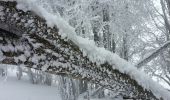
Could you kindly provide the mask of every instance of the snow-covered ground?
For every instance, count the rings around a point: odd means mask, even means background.
[[[32,84],[26,80],[17,80],[17,78],[13,76],[8,76],[7,80],[5,80],[5,78],[0,77],[0,100],[62,100],[60,96],[59,89],[58,91],[57,87],[52,86],[40,85],[36,85]],[[106,99],[89,99],[92,100],[111,100],[108,98],[104,98]],[[79,98],[79,100],[84,100],[86,99]],[[121,99],[114,99],[117,100],[123,100]]]
[[[8,76],[6,80],[5,79],[5,78],[0,76],[0,100],[61,100],[58,88],[53,86],[39,85],[35,85],[30,83],[26,78],[26,77],[21,80],[17,80],[16,75],[14,76],[15,73],[9,73],[8,71]]]
[[[0,100],[62,100],[60,96],[59,89],[57,86],[51,86],[36,84],[31,84],[29,80],[27,75],[23,75],[21,80],[18,80],[16,76],[16,71],[15,66],[8,65],[8,68],[7,77],[4,77],[0,76]],[[95,98],[89,100],[110,100],[110,98],[98,99],[93,99]],[[80,97],[78,100],[87,100]],[[116,100],[123,100],[121,99],[113,99]],[[2,66],[1,63],[0,66]]]

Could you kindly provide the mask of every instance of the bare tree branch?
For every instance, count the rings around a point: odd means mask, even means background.
[[[164,44],[159,48],[152,53],[148,56],[143,59],[144,60],[139,61],[136,65],[137,68],[141,68],[141,67],[149,62],[156,57],[162,52],[170,46],[170,41],[169,41]]]

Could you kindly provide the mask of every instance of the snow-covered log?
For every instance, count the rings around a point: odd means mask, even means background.
[[[83,56],[82,52],[77,45],[76,45],[70,40],[66,40],[62,39],[58,32],[57,26],[52,28],[48,27],[45,20],[34,13],[30,11],[25,12],[16,8],[16,2],[10,2],[0,1],[0,63],[7,64],[13,64],[33,68],[39,70],[45,71],[49,73],[60,75],[65,75],[72,78],[77,79],[86,80],[100,85],[104,87],[120,94],[125,98],[139,99],[146,100],[156,100],[160,99],[161,95],[157,96],[154,95],[149,88],[145,89],[145,88],[138,84],[139,83],[127,74],[122,73],[118,70],[112,68],[114,67],[107,62],[103,64],[96,64],[96,62],[92,62],[87,56]]]

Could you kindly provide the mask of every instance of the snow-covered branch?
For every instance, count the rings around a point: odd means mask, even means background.
[[[162,52],[170,46],[170,41],[167,42],[160,47],[149,55],[142,60],[140,61],[136,64],[137,68],[141,68],[141,67],[149,62],[156,57]]]

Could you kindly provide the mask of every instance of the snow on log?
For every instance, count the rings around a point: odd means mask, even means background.
[[[0,1],[0,63],[7,64],[13,64],[32,68],[54,74],[63,75],[77,79],[87,80],[94,83],[98,84],[106,88],[114,91],[120,94],[125,98],[139,99],[146,100],[157,100],[161,99],[168,100],[170,97],[169,92],[153,81],[141,72],[137,70],[134,66],[125,61],[116,55],[109,52],[105,50],[101,57],[97,55],[103,51],[103,49],[98,48],[95,46],[89,44],[89,48],[86,47],[81,45],[88,45],[82,43],[88,40],[81,38],[72,38],[72,34],[67,36],[67,40],[61,36],[62,32],[70,32],[65,28],[68,31],[64,31],[62,26],[61,20],[57,20],[55,21],[61,24],[56,25],[54,24],[55,27],[48,27],[49,22],[47,21],[46,17],[41,17],[43,16],[42,12],[37,15],[36,11],[26,11],[20,10],[16,8],[17,3],[13,1]],[[91,47],[99,50],[101,50],[96,53],[96,60],[94,54],[92,59],[89,52]],[[104,61],[100,60],[98,64],[97,57],[104,58]],[[77,41],[81,39],[85,40],[81,43],[80,41]],[[59,29],[63,30],[59,33]],[[72,30],[67,24],[68,28]]]

